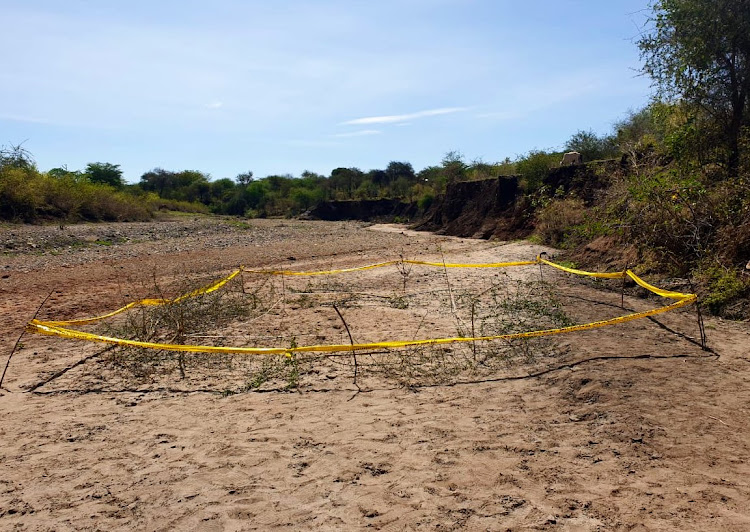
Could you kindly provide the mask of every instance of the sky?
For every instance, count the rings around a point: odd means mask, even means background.
[[[458,151],[469,161],[495,162],[536,149],[560,149],[578,129],[608,134],[614,123],[648,103],[651,92],[649,79],[639,74],[640,62],[635,40],[646,22],[648,0],[277,0],[273,1],[111,0],[0,0],[2,67],[0,71],[0,145],[23,144],[43,171],[65,165],[69,170],[82,169],[91,161],[119,164],[127,181],[136,183],[143,173],[154,168],[207,171],[215,180],[251,170],[256,177],[312,171],[328,176],[335,167],[385,168],[390,161],[410,161],[416,170],[439,163],[448,151]]]

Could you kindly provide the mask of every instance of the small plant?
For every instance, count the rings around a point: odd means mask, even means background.
[[[401,310],[409,309],[409,302],[407,297],[400,295],[393,295],[389,300],[389,305],[393,308]]]
[[[285,363],[288,369],[287,378],[287,389],[292,390],[297,389],[299,385],[300,370],[299,365],[298,354],[293,351],[289,351],[286,355]],[[294,349],[298,346],[295,337],[292,337],[290,344],[290,349]]]
[[[403,255],[401,255],[400,260],[397,264],[397,268],[402,280],[402,291],[406,292],[407,283],[411,274],[413,268],[413,264],[405,262]]]
[[[714,314],[723,314],[728,305],[742,296],[750,292],[750,282],[744,278],[733,269],[723,268],[719,266],[714,266],[707,269],[703,272],[704,281],[707,286],[708,294],[702,298],[702,303]]]

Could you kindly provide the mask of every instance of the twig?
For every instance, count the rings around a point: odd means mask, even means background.
[[[695,304],[697,315],[699,328],[700,338],[701,347],[703,351],[709,351],[707,344],[707,338],[706,334],[702,315],[700,307],[700,302],[697,298]],[[688,275],[688,281],[690,286],[691,292],[695,294],[696,292],[692,280]]]
[[[442,259],[443,266],[451,304],[451,309],[452,313],[457,320],[460,321],[457,315],[457,308],[456,306],[452,288],[449,277],[444,255],[442,249],[439,249]]]
[[[724,425],[728,427],[730,426],[722,420],[716,417],[709,415],[706,416],[717,421],[718,421]]]
[[[542,262],[540,261],[539,263],[540,281],[543,282],[544,282],[543,273]],[[539,256],[540,260],[543,254],[544,255],[547,256],[548,254],[547,253],[543,251],[544,252],[540,252]]]
[[[21,341],[22,338],[26,331],[26,329],[24,328],[15,343],[8,357],[5,367],[3,371],[2,376],[0,376],[0,388],[2,388],[2,384],[4,380],[7,371],[12,358]],[[31,320],[28,321],[33,321],[38,315],[44,305],[55,291],[53,288],[48,295],[44,299],[38,307]]]
[[[472,338],[476,338],[475,329],[475,314],[476,300],[473,299],[471,306],[471,330]],[[473,359],[476,363],[477,352],[476,341],[472,340]]]
[[[358,363],[355,350],[354,349],[354,343],[353,338],[347,323],[335,303],[332,304],[332,305],[342,322],[346,330],[349,337],[352,348],[352,356],[354,363],[354,378],[353,382],[355,386],[357,386],[358,391],[362,390],[357,382],[358,370]]]

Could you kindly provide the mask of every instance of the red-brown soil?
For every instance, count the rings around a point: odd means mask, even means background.
[[[306,376],[298,392],[271,391],[222,394],[222,380],[235,378],[227,372],[205,367],[183,379],[176,372],[154,382],[110,380],[101,345],[26,334],[11,363],[0,398],[0,530],[347,530],[363,528],[394,530],[750,530],[750,330],[745,323],[706,319],[710,353],[690,341],[698,334],[694,308],[612,327],[555,337],[555,355],[515,364],[472,382],[450,386],[400,386],[386,379],[369,379],[360,394],[345,371]],[[402,257],[463,262],[530,259],[544,249],[524,242],[507,244],[416,233],[397,228],[346,222],[254,221],[238,223],[220,219],[186,218],[168,222],[71,226],[66,228],[7,226],[0,228],[0,244],[7,250],[0,264],[1,347],[6,355],[41,302],[53,290],[40,318],[73,318],[105,312],[133,299],[131,289],[138,281],[168,284],[178,277],[219,278],[238,265],[308,269],[355,266]],[[579,323],[617,314],[620,294],[545,270]],[[372,312],[361,326],[378,332],[397,329],[389,312]],[[660,305],[658,301],[628,295],[625,305],[638,310]],[[455,287],[474,278],[458,269],[451,273]],[[65,368],[73,369],[31,392],[31,388]]]

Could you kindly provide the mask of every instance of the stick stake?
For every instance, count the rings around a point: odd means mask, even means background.
[[[695,304],[697,315],[699,330],[700,337],[701,347],[703,351],[708,351],[707,340],[702,314],[700,307],[700,301],[696,298]],[[690,285],[691,292],[695,294],[696,293],[695,288],[690,277],[688,277],[688,281]]]
[[[354,379],[353,383],[357,386],[358,390],[362,391],[357,382],[358,370],[358,363],[355,350],[353,349],[354,343],[350,330],[343,316],[337,307],[335,303],[333,303],[333,307],[336,312],[341,320],[346,330],[349,337],[352,348],[352,355],[354,363]]]
[[[9,355],[4,369],[2,375],[0,378],[0,388],[3,382],[11,360],[22,338],[26,331],[24,329],[19,336],[14,345],[14,346]],[[34,314],[31,321],[33,321],[37,316],[54,291],[54,289],[50,291],[50,292],[41,303]]]

